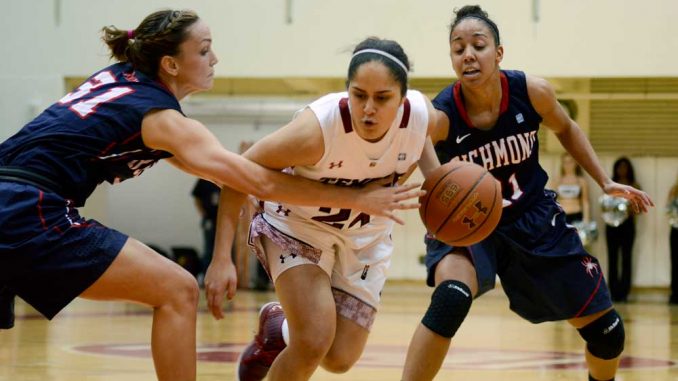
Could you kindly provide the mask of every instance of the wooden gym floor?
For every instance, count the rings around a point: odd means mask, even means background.
[[[0,381],[39,381],[83,380],[90,381],[155,380],[149,349],[151,314],[149,309],[129,304],[77,300],[49,323],[23,302],[17,299],[15,329],[0,332]],[[574,329],[562,322],[533,325],[521,319],[509,311],[507,299],[501,290],[494,290],[475,302],[469,316],[459,332],[437,380],[500,380],[505,381],[586,380],[582,354],[583,342]],[[626,321],[627,343],[617,381],[665,381],[678,379],[678,307],[665,304],[666,295],[658,293],[643,293],[634,297],[631,302],[617,306]],[[362,381],[399,380],[409,340],[428,302],[430,290],[419,283],[388,283],[383,294],[383,304],[362,358],[348,374],[335,375],[319,369],[312,379],[321,381],[340,380]],[[206,312],[202,299],[198,325],[198,380],[221,381],[234,379],[234,362],[240,350],[251,338],[256,327],[258,307],[275,297],[273,292],[260,293],[240,289],[235,300],[229,304],[228,318],[217,322]]]

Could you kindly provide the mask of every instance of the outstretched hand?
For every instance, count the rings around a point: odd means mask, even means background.
[[[206,298],[209,310],[216,320],[221,320],[224,316],[222,308],[224,296],[224,293],[229,300],[235,296],[237,285],[237,274],[235,266],[232,262],[224,264],[212,262],[209,266],[206,272],[204,283]]]
[[[612,196],[625,198],[629,201],[634,213],[646,213],[650,207],[654,207],[654,204],[647,193],[630,186],[614,182],[612,182],[604,186],[603,190],[605,194]]]
[[[394,221],[399,224],[404,225],[404,221],[395,215],[395,210],[417,209],[420,205],[417,200],[412,200],[424,195],[425,191],[418,189],[421,184],[414,183],[401,185],[389,186],[393,181],[393,176],[387,177],[370,183],[360,190],[361,194],[356,200],[358,205],[356,208],[367,214],[386,217]]]

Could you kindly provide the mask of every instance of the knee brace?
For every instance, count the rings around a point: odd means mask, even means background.
[[[473,297],[469,288],[464,283],[453,280],[446,280],[436,287],[431,298],[431,302],[425,315],[422,320],[422,324],[438,335],[448,338],[452,338],[469,312]]]
[[[614,359],[620,355],[624,348],[625,333],[622,319],[616,310],[612,309],[601,317],[582,328],[578,329],[580,335],[587,343],[587,348],[590,353],[596,357],[606,360]]]

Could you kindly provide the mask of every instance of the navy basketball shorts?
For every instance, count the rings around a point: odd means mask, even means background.
[[[562,320],[585,316],[602,311],[613,305],[599,262],[585,250],[575,228],[567,225],[565,213],[555,201],[555,193],[546,190],[544,197],[538,200],[515,221],[499,225],[490,236],[481,242],[467,248],[475,268],[479,287],[478,296],[492,289],[497,275],[510,302],[510,308],[520,316],[533,323]],[[426,266],[428,271],[427,284],[434,287],[435,269],[439,261],[454,248],[427,236]]]
[[[97,280],[105,271],[120,252],[128,237],[93,220],[86,220],[78,215],[78,211],[66,200],[57,194],[45,192],[31,185],[0,181],[0,286],[5,294],[11,293],[20,297],[50,320],[61,310]],[[0,306],[0,311],[8,310],[7,306]]]

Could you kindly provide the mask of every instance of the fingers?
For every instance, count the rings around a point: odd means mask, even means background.
[[[641,192],[641,197],[645,205],[653,207],[655,206],[652,200],[646,192]]]
[[[420,197],[425,195],[427,191],[419,189],[414,189],[416,190],[410,190],[405,192],[399,191],[397,190],[395,195],[394,198],[395,201],[401,201]]]
[[[223,318],[222,305],[223,291],[218,291],[219,288],[212,287],[208,289],[206,286],[206,293],[208,305],[208,308],[215,319],[219,320]]]
[[[400,225],[405,225],[405,221],[394,214],[391,214],[387,216],[389,218],[395,222]]]
[[[399,185],[396,188],[396,193],[400,193],[409,191],[416,188],[418,188],[422,185],[419,183],[405,183],[407,184]]]
[[[637,213],[639,212],[646,213],[650,207],[654,206],[654,204],[647,193],[643,191],[638,190],[633,187],[630,192],[627,188],[626,193],[633,193],[632,197],[632,201],[634,205],[634,208]]]
[[[393,209],[404,210],[415,209],[419,208],[421,204],[419,203],[402,203],[402,202],[396,204]]]
[[[237,279],[231,279],[228,284],[227,289],[227,293],[226,295],[229,300],[230,300],[235,296],[237,287]]]

